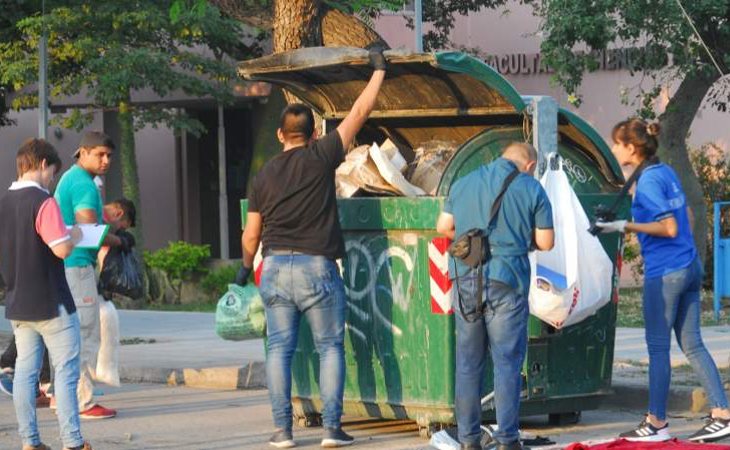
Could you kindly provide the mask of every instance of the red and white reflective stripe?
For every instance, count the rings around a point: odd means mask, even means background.
[[[430,241],[428,247],[429,263],[431,308],[433,314],[449,314],[453,313],[451,305],[451,293],[452,283],[449,278],[448,267],[448,255],[447,250],[451,242],[448,238],[438,237]]]
[[[254,273],[254,282],[256,286],[260,285],[261,274],[263,265],[262,247],[260,244],[255,255],[253,263]]]

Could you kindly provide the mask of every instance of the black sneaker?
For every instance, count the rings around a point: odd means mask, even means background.
[[[277,430],[275,434],[271,436],[269,440],[269,444],[277,448],[291,448],[297,446],[293,439],[291,430]]]
[[[331,428],[325,428],[323,438],[321,442],[321,447],[326,448],[333,448],[347,446],[354,444],[354,438],[346,433],[340,428],[333,429]]]
[[[714,442],[730,436],[730,420],[708,417],[706,420],[705,425],[698,431],[688,438],[690,441],[703,442]]]
[[[671,439],[669,432],[668,423],[661,428],[657,428],[650,424],[646,418],[633,430],[629,431],[620,434],[619,437],[633,442],[662,442]]]

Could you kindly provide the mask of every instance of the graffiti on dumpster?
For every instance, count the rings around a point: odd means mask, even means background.
[[[593,176],[586,173],[586,170],[572,160],[568,158],[563,157],[563,167],[566,173],[573,179],[575,183],[584,184],[592,180]]]
[[[349,299],[348,306],[352,314],[356,315],[360,322],[369,322],[373,320],[390,330],[393,334],[398,336],[402,335],[402,330],[392,322],[381,308],[381,303],[396,306],[403,311],[407,311],[409,306],[409,298],[408,293],[412,291],[415,280],[414,265],[417,255],[412,255],[402,247],[391,245],[374,255],[372,248],[380,248],[369,242],[351,240],[346,243],[347,254],[345,276],[345,288]],[[355,336],[365,340],[365,334],[350,323],[349,328]],[[394,260],[398,260],[405,270],[390,270]]]

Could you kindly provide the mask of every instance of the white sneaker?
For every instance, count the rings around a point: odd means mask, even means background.
[[[650,424],[646,417],[634,430],[628,431],[620,434],[619,437],[633,442],[662,442],[671,439],[671,436],[669,432],[668,423],[666,423],[662,428],[657,428]]]

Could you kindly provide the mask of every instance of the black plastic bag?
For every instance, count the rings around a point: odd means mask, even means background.
[[[99,281],[100,289],[101,293],[114,293],[135,299],[143,297],[143,268],[139,257],[135,251],[124,252],[116,248],[112,248],[105,258]]]

